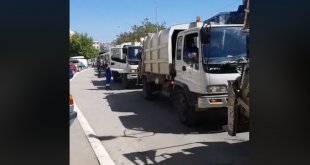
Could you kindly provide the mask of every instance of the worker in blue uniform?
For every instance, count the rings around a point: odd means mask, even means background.
[[[106,85],[105,83],[106,89],[107,90],[111,90],[110,86],[111,80],[111,72],[110,68],[107,63],[104,65],[106,80]]]

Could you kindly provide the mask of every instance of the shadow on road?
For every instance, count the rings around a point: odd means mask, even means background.
[[[89,134],[88,137],[92,137],[96,138],[101,141],[111,140],[117,138],[121,137],[132,138],[137,138],[133,136],[97,136],[93,134]]]
[[[181,146],[173,146],[165,148],[160,148],[152,150],[141,152],[136,152],[124,154],[124,156],[136,165],[146,165],[150,164],[163,165],[249,165],[249,140],[244,142],[236,143],[232,144],[225,142],[198,142],[201,146],[184,149],[178,152],[174,153],[166,153],[162,154],[161,150],[170,148],[179,147]],[[181,145],[183,148],[194,143],[189,144]]]
[[[105,73],[106,72],[102,71],[100,73],[100,78],[101,78],[105,77]],[[97,70],[96,70],[96,73],[94,74],[97,78],[99,73]]]
[[[131,115],[127,115],[128,113],[124,116],[119,116],[119,118],[124,127],[130,130],[138,131],[142,131],[156,134],[157,133],[187,134],[216,133],[223,132],[222,126],[227,123],[227,113],[224,114],[224,116],[219,115],[205,116],[206,121],[203,122],[199,127],[195,127],[191,128],[184,126],[179,122],[177,115],[173,110],[172,100],[166,99],[161,99],[153,101],[148,101],[144,100],[143,96],[142,91],[129,91],[125,93],[105,93],[106,95],[105,100],[106,98],[112,111],[117,112],[131,112],[135,114]]]
[[[105,87],[106,81],[107,80],[103,79],[103,76],[101,77],[102,79],[100,80],[92,80],[92,84],[98,89],[87,89],[90,90],[105,90]],[[122,82],[116,83],[112,81],[114,80],[111,80],[111,85],[109,86],[113,89],[111,90],[128,90],[128,89],[124,89],[123,84],[122,86]],[[136,85],[133,83],[132,83],[129,89],[137,89],[141,89],[141,85]],[[103,73],[100,75],[105,75],[105,73]]]

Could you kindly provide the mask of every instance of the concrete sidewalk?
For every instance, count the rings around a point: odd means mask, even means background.
[[[70,165],[99,165],[99,163],[89,142],[78,120],[76,118],[70,126]]]

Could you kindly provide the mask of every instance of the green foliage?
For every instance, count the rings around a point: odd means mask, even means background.
[[[118,35],[117,34],[116,44],[120,44],[126,42],[132,42],[136,40],[139,41],[141,37],[145,37],[148,33],[156,33],[157,27],[155,22],[155,24],[150,22],[148,18],[147,18],[142,21],[142,25],[134,25],[130,27],[132,27],[132,31],[130,32],[124,32]],[[158,24],[158,31],[166,29],[165,28],[166,23],[164,22],[160,23],[162,24]]]
[[[93,39],[86,33],[76,33],[70,37],[70,44],[69,48],[70,52],[70,57],[73,56],[81,55],[85,57],[86,59],[96,57],[100,51],[91,45],[93,45]]]

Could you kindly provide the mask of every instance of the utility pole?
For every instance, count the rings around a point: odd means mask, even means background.
[[[157,28],[156,32],[158,33],[158,0],[156,0],[156,30]]]

